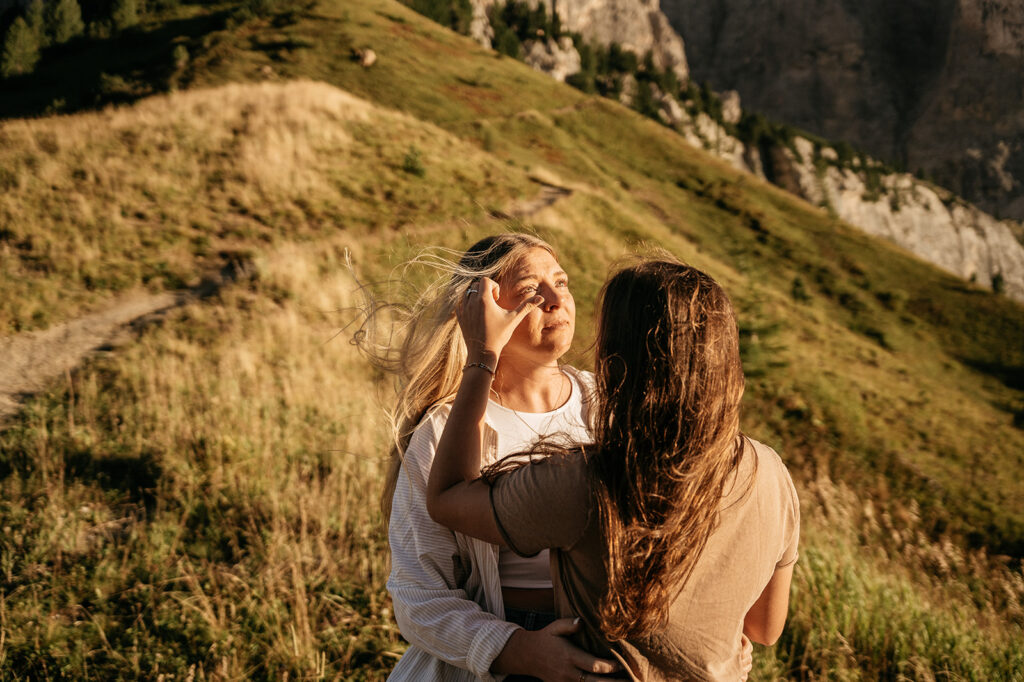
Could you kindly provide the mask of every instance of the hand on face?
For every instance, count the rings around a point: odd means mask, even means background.
[[[499,285],[491,280],[477,280],[468,289],[478,291],[467,296],[460,311],[460,322],[471,356],[475,353],[493,353],[495,362],[498,354],[536,366],[551,364],[564,354],[571,344],[575,327],[575,304],[569,288],[567,275],[552,255],[544,249],[536,248],[527,252],[514,267],[505,273]],[[490,322],[484,322],[485,311],[490,317]],[[470,322],[471,307],[474,320]]]
[[[499,305],[500,285],[487,277],[472,281],[465,298],[457,312],[458,321],[467,347],[470,362],[483,362],[493,367],[521,321],[535,308],[543,302],[543,297],[535,295],[525,299],[512,309],[506,309]]]

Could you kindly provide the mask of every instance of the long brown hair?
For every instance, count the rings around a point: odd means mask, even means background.
[[[389,521],[392,503],[405,451],[416,428],[430,407],[453,399],[459,386],[462,369],[467,360],[467,352],[455,315],[456,305],[464,296],[471,281],[479,276],[498,280],[532,248],[541,248],[555,256],[554,248],[538,237],[524,233],[503,233],[482,238],[463,253],[454,252],[456,259],[437,255],[437,249],[424,253],[405,266],[424,265],[440,270],[441,276],[421,293],[411,305],[375,300],[371,287],[364,287],[363,321],[352,340],[367,356],[374,365],[398,378],[398,395],[390,417],[392,440],[387,471],[381,498],[381,508],[385,525]]]
[[[726,483],[743,457],[744,440],[739,431],[739,411],[744,385],[733,306],[723,289],[707,274],[667,257],[627,267],[611,277],[602,290],[596,352],[597,396],[594,415],[594,446],[587,448],[588,468],[605,532],[608,590],[600,605],[601,626],[608,640],[642,637],[665,625],[671,603],[687,581],[717,522]]]

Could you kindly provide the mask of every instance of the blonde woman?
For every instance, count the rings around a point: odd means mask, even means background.
[[[617,658],[631,680],[744,680],[751,664],[749,640],[771,644],[779,637],[786,619],[790,581],[797,554],[799,507],[790,476],[776,453],[739,432],[739,409],[744,386],[733,307],[723,290],[706,274],[666,257],[627,268],[612,277],[603,290],[596,350],[597,383],[593,443],[573,448],[546,446],[547,458],[512,470],[504,465],[480,479],[480,437],[491,374],[474,366],[504,363],[506,345],[522,319],[547,303],[543,292],[527,292],[512,312],[494,303],[498,287],[486,279],[476,283],[459,316],[471,357],[438,446],[428,485],[427,506],[434,519],[466,535],[505,545],[524,556],[551,548],[558,616],[580,616],[584,625],[576,641],[597,656]]]
[[[589,440],[588,414],[593,375],[557,364],[572,342],[575,326],[575,306],[567,277],[549,244],[526,234],[502,234],[482,240],[468,249],[438,288],[426,292],[409,313],[401,345],[391,349],[389,336],[381,353],[372,353],[404,380],[395,413],[396,439],[382,503],[389,530],[392,567],[388,584],[400,630],[411,646],[393,670],[390,680],[489,680],[496,674],[527,675],[549,680],[577,680],[581,669],[597,673],[616,670],[619,665],[602,661],[569,643],[567,636],[579,628],[569,620],[556,621],[548,554],[526,559],[496,545],[453,532],[429,519],[425,505],[426,484],[433,457],[463,373],[485,373],[490,379],[490,400],[477,433],[481,438],[480,460],[484,465],[530,445],[543,436],[562,436],[565,441]],[[494,305],[515,307],[515,302],[540,294],[546,302],[523,316],[517,329],[509,335],[500,364],[483,362],[467,352],[454,312],[467,297],[478,294],[469,284],[482,276],[501,285]],[[361,346],[372,348],[373,339],[362,336]]]

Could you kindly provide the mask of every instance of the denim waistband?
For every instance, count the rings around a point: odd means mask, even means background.
[[[558,617],[553,613],[506,607],[505,610],[505,617],[506,621],[516,624],[527,630],[539,630],[554,622]]]

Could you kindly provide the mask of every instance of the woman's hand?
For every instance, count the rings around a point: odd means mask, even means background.
[[[488,277],[472,280],[462,303],[457,309],[457,317],[468,351],[468,359],[470,363],[483,362],[494,369],[502,351],[523,318],[536,307],[544,302],[543,297],[538,295],[525,300],[512,310],[506,310],[497,304],[501,287]]]
[[[516,630],[492,665],[490,671],[498,673],[527,675],[539,678],[545,682],[578,682],[582,680],[597,682],[609,674],[619,672],[623,667],[616,661],[597,658],[573,645],[567,638],[581,628],[578,619],[558,619],[539,631]]]

